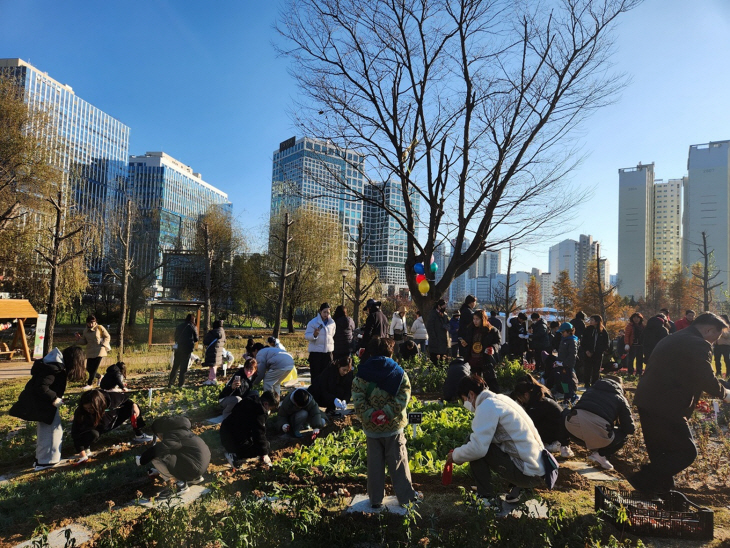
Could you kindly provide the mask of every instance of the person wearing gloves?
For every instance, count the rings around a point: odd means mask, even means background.
[[[260,343],[256,343],[252,351],[252,355],[256,360],[258,368],[258,373],[254,383],[262,382],[264,391],[274,391],[279,395],[281,391],[281,383],[291,372],[295,367],[294,359],[292,355],[275,347],[267,347]]]
[[[128,419],[131,423],[134,433],[132,442],[139,444],[152,441],[153,437],[143,433],[142,429],[146,424],[141,416],[139,407],[126,394],[118,392],[106,392],[102,390],[94,389],[83,394],[79,400],[78,406],[74,414],[71,432],[71,436],[76,450],[80,457],[76,464],[80,464],[91,457],[91,444],[97,441],[101,435],[123,425]]]
[[[462,380],[457,390],[467,409],[474,412],[471,435],[467,443],[454,449],[447,457],[447,463],[461,464],[468,462],[477,487],[477,495],[489,505],[494,503],[495,494],[492,487],[492,471],[515,486],[504,500],[510,503],[518,502],[521,488],[533,488],[543,484],[546,472],[542,457],[543,445],[540,435],[528,414],[521,405],[508,396],[494,393],[488,390],[483,378],[473,375]]]
[[[176,376],[180,375],[178,385],[180,388],[184,385],[186,373],[190,364],[192,353],[198,340],[198,332],[193,314],[188,314],[184,322],[178,325],[175,332],[175,341],[173,358],[173,362],[168,381],[168,388],[172,387]]]
[[[276,409],[279,403],[279,396],[275,392],[265,391],[260,395],[251,395],[243,399],[235,405],[229,416],[221,423],[220,432],[221,442],[225,450],[225,457],[232,468],[238,468],[244,459],[253,458],[259,458],[263,465],[271,466],[270,454],[270,445],[266,436],[266,421],[272,410]]]
[[[645,372],[637,387],[633,403],[637,407],[649,460],[635,475],[627,478],[635,489],[648,493],[664,493],[674,488],[674,476],[691,465],[697,457],[697,451],[688,422],[703,391],[730,404],[730,391],[715,377],[712,365],[712,345],[729,326],[721,317],[711,313],[705,313],[698,316],[691,325],[661,340],[652,353]]]
[[[372,339],[369,349],[370,358],[359,366],[357,375],[353,382],[353,401],[356,414],[360,417],[367,444],[367,492],[372,508],[380,508],[385,494],[385,469],[387,465],[394,491],[399,503],[403,505],[421,500],[424,496],[413,489],[410,471],[404,429],[407,424],[407,405],[410,398],[411,387],[408,375],[391,357],[393,352],[394,341],[387,339]]]
[[[558,351],[558,355],[554,365],[557,369],[557,376],[561,385],[561,390],[564,395],[563,404],[573,404],[577,401],[578,397],[576,393],[577,387],[577,380],[575,374],[575,366],[577,362],[578,350],[578,337],[574,335],[573,325],[568,322],[563,322],[558,330],[562,337]]]
[[[271,336],[267,338],[267,342],[268,346],[278,348],[283,351],[287,351],[284,345],[282,344],[278,338]]]
[[[352,360],[349,355],[337,360],[331,365],[314,380],[311,386],[307,389],[320,407],[325,407],[327,412],[333,412],[336,410],[344,410],[347,406],[347,402],[351,400],[351,392],[354,375],[352,369]]]
[[[111,339],[109,333],[103,326],[98,324],[95,315],[88,315],[86,322],[86,326],[82,333],[75,334],[77,344],[86,345],[86,368],[89,374],[87,385],[82,388],[89,391],[93,386],[95,382],[98,369],[103,359],[111,349],[110,343]]]
[[[281,402],[278,409],[277,428],[285,433],[290,433],[294,438],[302,438],[301,430],[305,428],[307,424],[312,427],[314,436],[318,435],[321,428],[325,425],[325,421],[323,417],[316,401],[306,389],[298,388],[286,396]]]
[[[205,348],[205,360],[203,365],[209,367],[209,375],[207,380],[202,384],[207,385],[217,385],[216,377],[217,367],[223,364],[223,354],[226,338],[222,320],[216,320],[213,324],[211,329],[205,336],[203,340],[203,344]]]
[[[501,337],[498,331],[489,324],[485,311],[480,309],[473,312],[471,325],[463,331],[463,335],[460,341],[463,350],[462,354],[471,367],[471,373],[483,377],[493,392],[500,392],[495,370],[496,361],[501,345]]]
[[[422,353],[426,352],[426,348],[428,343],[428,333],[422,316],[419,310],[416,310],[416,318],[411,327],[411,335],[420,352]]]
[[[517,381],[512,397],[525,408],[528,415],[532,420],[546,449],[552,452],[560,451],[561,457],[566,458],[573,457],[574,454],[570,447],[570,436],[564,425],[563,409],[553,398],[548,388],[540,383],[529,374]]]
[[[405,306],[401,305],[394,313],[389,328],[389,335],[395,342],[395,347],[394,354],[396,357],[400,355],[400,347],[408,334],[408,331],[406,321],[406,316],[407,310]]]
[[[158,476],[165,481],[176,480],[173,486],[164,489],[158,493],[157,497],[161,499],[168,499],[176,493],[181,494],[189,489],[188,484],[198,484],[204,481],[203,475],[207,470],[211,458],[210,450],[204,441],[190,430],[192,426],[188,418],[181,416],[167,416],[156,419],[152,424],[152,430],[157,439],[156,443],[136,458],[137,465],[141,466],[151,463],[153,467],[147,472],[150,477]]]
[[[99,384],[100,389],[108,391],[118,391],[127,392],[126,376],[127,374],[125,363],[123,362],[118,362],[108,367]]]
[[[610,338],[606,329],[605,329],[602,316],[598,315],[592,315],[589,319],[589,323],[585,330],[580,343],[580,351],[585,356],[584,361],[584,377],[586,389],[588,388],[600,378],[600,373],[603,360],[603,355],[609,350],[610,344]]]
[[[223,410],[222,416],[224,420],[229,416],[233,409],[241,400],[249,395],[257,378],[257,360],[254,358],[248,358],[242,367],[237,370],[219,394],[219,404]]]
[[[307,324],[304,337],[308,342],[308,360],[310,367],[310,373],[312,379],[316,378],[324,369],[332,363],[334,347],[334,337],[336,329],[335,321],[330,316],[330,307],[328,303],[321,303],[318,315]],[[261,366],[261,359],[258,364]]]
[[[8,410],[8,415],[28,421],[37,421],[37,435],[36,456],[34,467],[37,471],[55,466],[60,462],[63,432],[59,409],[64,403],[62,399],[66,389],[67,381],[81,381],[85,375],[83,350],[77,346],[65,348],[63,353],[57,348],[52,349],[42,360],[36,360],[31,369],[31,378],[19,396],[18,401]]]

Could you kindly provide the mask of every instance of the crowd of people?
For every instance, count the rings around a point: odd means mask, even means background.
[[[674,488],[674,477],[693,463],[697,454],[688,420],[702,392],[730,403],[730,385],[718,377],[730,350],[727,316],[688,311],[680,321],[671,322],[665,309],[646,321],[637,311],[616,339],[611,339],[601,316],[579,313],[569,322],[548,322],[537,313],[516,315],[503,325],[497,313],[481,310],[471,295],[449,319],[444,299],[437,301],[425,320],[418,311],[409,332],[407,309],[400,306],[389,322],[377,300],[369,299],[364,307],[369,316],[358,330],[342,305],[331,316],[329,303],[323,303],[305,331],[312,385],[283,392],[282,384],[296,372],[294,358],[277,338],[269,337],[265,344],[249,340],[239,366],[221,388],[218,398],[221,411],[220,438],[226,460],[234,469],[250,458],[271,466],[267,423],[281,435],[302,438],[307,428],[315,438],[333,414],[345,411],[351,403],[367,438],[367,492],[373,509],[383,504],[386,468],[399,503],[406,505],[424,498],[413,488],[404,431],[411,392],[409,376],[400,363],[419,353],[427,353],[433,363],[447,368],[442,399],[461,402],[474,416],[468,442],[448,453],[447,464],[468,463],[479,495],[488,505],[497,503],[491,473],[496,473],[510,484],[504,500],[516,503],[523,489],[554,484],[558,465],[552,453],[568,458],[575,456],[570,444],[584,445],[593,464],[607,470],[614,469],[610,459],[636,431],[635,419],[616,370],[622,367],[641,376],[635,398],[649,462],[627,480],[641,493],[662,494]],[[38,424],[35,470],[43,470],[61,463],[62,422],[59,411],[69,381],[86,381],[71,423],[71,437],[78,456],[75,466],[92,457],[92,447],[102,435],[130,422],[133,444],[153,444],[135,458],[138,466],[151,465],[147,473],[169,483],[157,496],[165,498],[203,481],[212,454],[203,440],[193,432],[189,419],[181,416],[159,417],[148,428],[137,404],[129,397],[124,362],[110,365],[102,379],[98,372],[102,357],[110,351],[108,332],[91,315],[78,341],[87,345],[53,350],[32,366],[31,377],[9,414]],[[184,386],[187,370],[198,358],[192,354],[199,336],[191,314],[177,328],[168,385]],[[224,347],[226,339],[222,321],[218,320],[203,338],[203,366],[209,368],[208,383],[218,384],[217,373],[237,361]],[[512,393],[502,394],[496,371],[504,358],[534,362],[534,372],[519,379]],[[359,356],[359,367],[353,370],[353,355]],[[578,386],[582,381],[586,389],[580,396]]]

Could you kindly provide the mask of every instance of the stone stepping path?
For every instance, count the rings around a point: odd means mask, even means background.
[[[548,507],[543,503],[535,499],[531,499],[521,504],[514,504],[508,503],[502,500],[502,511],[497,513],[497,517],[502,518],[506,517],[510,515],[517,518],[521,517],[525,508],[528,516],[535,519],[548,519]]]
[[[71,525],[52,531],[48,536],[47,540],[48,544],[43,546],[50,548],[64,548],[66,545],[66,537],[67,531],[70,531],[69,535],[69,539],[75,539],[76,543],[75,545],[78,546],[90,540],[95,534],[88,528],[78,524],[71,524]],[[16,544],[14,548],[26,548],[31,547],[35,544],[40,546],[42,538],[40,535],[20,544]]]
[[[391,495],[384,498],[382,507],[374,510],[371,506],[369,498],[366,494],[357,494],[353,499],[346,511],[346,513],[354,513],[377,514],[382,512],[386,509],[390,512],[399,515],[406,515],[407,509],[401,506],[398,502],[397,497]]]
[[[585,462],[570,460],[568,461],[563,461],[559,463],[561,467],[567,468],[577,472],[588,480],[597,481],[620,481],[620,478],[610,475],[599,469]]]

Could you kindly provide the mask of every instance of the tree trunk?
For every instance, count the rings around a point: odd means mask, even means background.
[[[124,249],[121,296],[120,311],[120,316],[118,330],[118,361],[121,361],[124,354],[124,339],[128,301],[129,278],[130,278],[132,264],[131,251],[131,230],[132,200],[127,200],[125,227],[121,243]]]
[[[601,264],[600,253],[600,245],[598,242],[596,245],[597,253],[596,251],[597,284],[598,294],[600,306],[600,313],[603,320],[605,323],[607,321],[604,294],[602,284],[601,274],[601,270],[600,266]]]
[[[207,223],[204,223],[202,227],[204,239],[205,261],[204,299],[206,308],[205,319],[205,329],[207,333],[211,328],[211,297],[212,275],[212,264],[211,247],[209,227]]]
[[[50,264],[51,270],[50,288],[47,309],[47,318],[46,335],[44,341],[44,355],[48,354],[53,347],[54,334],[58,303],[59,267],[59,260],[61,240],[61,234],[63,217],[61,208],[62,200],[62,192],[58,191],[58,203],[56,209],[56,220],[53,238],[53,251]]]
[[[292,223],[289,220],[289,213],[285,213],[284,224],[283,248],[281,260],[281,269],[279,275],[279,291],[278,302],[275,321],[273,329],[273,336],[279,338],[281,327],[281,321],[283,316],[284,302],[286,286],[286,280],[288,276],[287,270],[288,254],[290,240],[289,235],[289,229]],[[292,322],[290,329],[294,326]]]
[[[294,308],[290,306],[289,305],[287,312],[288,330],[291,334],[295,333],[294,322]]]

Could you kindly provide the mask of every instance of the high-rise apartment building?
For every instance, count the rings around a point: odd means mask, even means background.
[[[175,290],[185,286],[191,265],[184,255],[194,249],[196,231],[200,217],[212,207],[220,207],[228,216],[232,216],[232,207],[227,194],[204,181],[201,174],[163,152],[148,152],[144,155],[129,157],[129,193],[136,204],[144,221],[142,234],[137,235],[134,242],[134,255],[142,273],[156,270],[155,279],[151,282],[157,296],[174,296]],[[177,254],[162,267],[163,255],[174,250]]]
[[[654,223],[653,260],[656,260],[661,267],[663,276],[668,277],[681,261],[682,257],[682,211],[683,191],[687,178],[671,179],[667,181],[655,180],[654,189]]]
[[[106,268],[106,255],[110,246],[112,226],[107,221],[111,213],[118,211],[124,200],[124,186],[126,181],[129,146],[130,128],[118,120],[77,96],[71,86],[58,82],[45,73],[21,59],[0,59],[0,72],[15,78],[24,91],[24,99],[30,106],[43,108],[49,113],[55,133],[53,137],[60,150],[55,157],[58,165],[63,171],[79,212],[106,228],[98,246],[89,256],[89,276],[92,283],[99,283]]]
[[[407,234],[385,208],[365,200],[364,204],[363,226],[366,236],[365,252],[370,258],[370,264],[378,269],[381,283],[389,293],[396,294],[408,288],[404,265],[407,258]],[[389,210],[403,215],[405,220],[405,205],[400,184],[392,181],[382,183],[366,182],[364,186],[364,196],[378,203],[384,203]],[[414,214],[417,218],[420,204],[418,193],[412,192],[409,198]]]
[[[359,224],[363,221],[364,203],[346,190],[346,185],[361,196],[364,191],[365,179],[364,170],[364,157],[356,152],[342,149],[330,143],[320,141],[306,137],[297,139],[293,137],[281,143],[278,149],[273,152],[273,160],[271,206],[271,220],[276,219],[282,211],[292,212],[302,207],[319,214],[328,214],[336,217],[341,224],[343,237],[348,246],[350,253],[354,253]]]
[[[702,243],[702,232],[706,234],[708,251],[713,250],[714,268],[721,272],[713,282],[723,282],[721,289],[726,291],[730,289],[729,273],[730,269],[730,213],[729,209],[730,193],[730,140],[689,146],[688,169],[688,176],[684,194],[684,206],[682,263],[688,267],[702,259],[698,249]]]
[[[550,272],[557,278],[560,272],[567,271],[571,281],[576,282],[577,278],[577,270],[578,242],[571,239],[566,239],[554,245],[549,248],[549,264]]]

